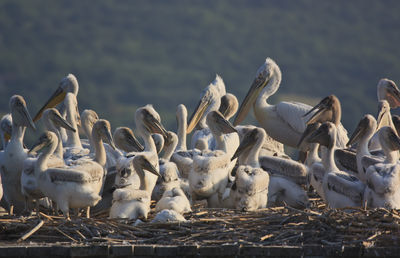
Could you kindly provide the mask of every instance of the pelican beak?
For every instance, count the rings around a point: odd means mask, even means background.
[[[166,129],[163,126],[160,121],[159,121],[152,115],[148,115],[147,115],[145,120],[144,118],[144,123],[151,133],[156,133],[160,134],[165,138],[167,138],[168,137]]]
[[[388,91],[386,95],[386,99],[387,99],[389,103],[391,108],[396,108],[400,106],[400,92],[398,88],[394,83],[392,88]]]
[[[302,116],[304,117],[308,115],[315,110],[317,110],[306,122],[307,125],[317,122],[318,120],[327,109],[327,106],[321,102],[320,102],[305,114]]]
[[[380,102],[379,105],[377,117],[377,130],[384,126],[389,126],[390,124],[388,111],[389,112],[391,111],[387,109],[383,103],[384,102]]]
[[[115,145],[110,131],[107,129],[105,133],[105,141],[115,150],[116,150],[116,146]]]
[[[321,126],[309,136],[308,141],[308,142],[313,143],[318,143],[324,146],[328,146],[330,142],[330,137],[326,132],[324,129],[326,129],[325,127]]]
[[[142,152],[144,149],[143,145],[141,145],[141,144],[134,135],[130,135],[127,139],[128,144],[132,146],[138,150],[140,152]]]
[[[147,158],[143,158],[141,163],[142,168],[150,172],[159,177],[161,177],[161,175],[157,169],[149,162]]]
[[[299,141],[297,145],[297,148],[300,148],[305,139],[309,138],[307,137],[309,136],[318,129],[321,124],[317,122],[318,123],[312,123],[308,124]]]
[[[392,150],[400,150],[400,138],[399,138],[394,130],[390,128],[390,131],[388,135],[388,143],[389,143]]]
[[[211,99],[210,92],[206,92],[206,94],[201,98],[196,107],[189,120],[187,128],[187,134],[191,133],[200,120],[203,116],[205,112],[210,105],[211,103]]]
[[[217,120],[217,124],[220,131],[225,134],[237,132],[237,131],[234,127],[229,121],[225,119],[221,113],[217,111],[214,112],[218,113]]]
[[[357,142],[358,140],[362,135],[364,131],[365,127],[365,123],[366,121],[364,117],[359,123],[357,127],[351,136],[349,140],[346,145],[348,147]]]
[[[231,159],[231,161],[239,157],[242,153],[250,148],[254,142],[255,141],[256,129],[253,129],[244,136],[237,149]]]
[[[233,125],[235,126],[239,124],[244,120],[250,109],[252,105],[253,105],[261,91],[268,83],[271,77],[271,74],[267,73],[266,74],[262,73],[260,73],[254,80],[250,88],[245,97],[238,110],[238,112],[234,120]]]
[[[61,116],[59,115],[61,114],[56,113],[54,119],[55,117],[55,120],[56,124],[60,127],[62,127],[66,129],[71,131],[76,132],[76,129],[72,127],[72,125]]]
[[[36,128],[27,108],[24,104],[20,110],[18,111],[23,118],[25,126],[29,127],[34,130],[36,130]]]
[[[33,120],[35,122],[40,119],[44,110],[48,108],[53,108],[64,100],[66,93],[61,87],[58,87],[57,89],[51,96],[47,101],[45,104],[38,112],[35,116]]]

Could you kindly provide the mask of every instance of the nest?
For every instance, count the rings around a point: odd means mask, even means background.
[[[150,212],[148,220],[138,224],[134,221],[121,219],[107,219],[107,211],[93,215],[93,218],[73,217],[68,221],[61,216],[50,216],[40,212],[40,216],[16,217],[4,214],[0,216],[0,245],[36,243],[91,244],[97,243],[118,244],[200,245],[244,244],[264,246],[296,246],[317,244],[318,245],[335,245],[375,247],[396,246],[400,245],[400,213],[396,210],[379,209],[365,210],[357,208],[337,209],[326,209],[324,205],[319,198],[313,198],[313,208],[305,210],[300,210],[289,207],[278,207],[262,209],[252,212],[244,212],[226,209],[211,209],[196,205],[191,213],[184,215],[188,222],[180,223],[149,223],[155,214]]]

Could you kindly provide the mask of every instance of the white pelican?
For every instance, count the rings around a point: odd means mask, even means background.
[[[183,191],[180,187],[174,187],[164,192],[161,198],[157,203],[155,208],[156,212],[159,212],[165,209],[175,210],[177,212],[181,214],[187,213],[192,211],[190,206],[190,202],[187,197]]]
[[[113,194],[113,203],[110,210],[109,218],[125,218],[132,219],[143,218],[147,218],[147,215],[150,210],[150,203],[151,199],[150,194],[152,190],[152,184],[148,182],[149,176],[148,178],[149,173],[157,177],[159,174],[157,168],[155,168],[150,160],[148,160],[149,155],[143,152],[136,154],[133,158],[129,160],[133,165],[133,167],[139,177],[140,181],[140,185],[139,190],[127,185],[122,188],[116,189]],[[132,175],[125,175],[127,176],[133,176]]]
[[[187,134],[191,133],[196,126],[197,129],[192,136],[191,143],[192,149],[200,146],[204,146],[210,148],[208,149],[214,150],[216,147],[211,145],[211,141],[212,135],[211,131],[207,128],[206,119],[207,114],[211,111],[218,110],[221,101],[221,97],[226,94],[225,85],[222,79],[219,75],[216,75],[216,79],[212,82],[202,91],[200,100],[192,114],[189,120],[187,128]],[[198,145],[199,140],[204,141]]]
[[[219,207],[222,197],[228,182],[228,177],[234,166],[235,161],[231,162],[231,158],[233,154],[229,154],[228,149],[235,148],[235,146],[228,146],[223,137],[223,134],[232,133],[236,131],[233,127],[223,116],[219,111],[212,111],[207,114],[207,124],[216,140],[216,150],[212,151],[209,150],[203,151],[199,154],[194,154],[192,168],[189,174],[189,184],[193,200],[203,199],[207,199],[209,207]]]
[[[103,144],[103,140],[114,147],[110,130],[110,125],[108,121],[101,119],[94,124],[92,133],[96,157],[92,160],[88,159],[83,159],[77,160],[75,164],[71,166],[58,168],[48,168],[48,160],[50,156],[54,151],[57,145],[57,136],[52,132],[46,132],[41,136],[39,140],[30,150],[35,151],[39,149],[43,149],[42,153],[39,157],[35,165],[35,174],[40,188],[43,194],[56,202],[58,206],[66,217],[69,218],[69,208],[81,208],[95,205],[101,198],[99,194],[103,183],[104,168],[106,161],[106,156]]]
[[[268,194],[268,201],[269,205],[277,203],[280,200],[284,201],[290,206],[303,208],[307,207],[309,202],[306,193],[299,184],[306,184],[307,171],[306,167],[302,164],[298,162],[283,158],[270,156],[260,156],[261,149],[267,135],[262,128],[256,127],[245,135],[242,140],[241,144],[235,153],[234,157],[242,155],[242,153],[247,156],[241,159],[245,166],[241,165],[236,172],[239,177],[242,170],[248,173],[260,174],[265,176],[269,175],[268,179],[261,180],[261,176],[252,184],[259,185],[254,192],[261,192],[266,191]],[[243,204],[251,205],[252,203],[248,201]],[[238,185],[238,178],[236,178],[236,184]],[[239,187],[238,188],[238,193],[240,194]],[[253,199],[253,205],[256,203]],[[257,207],[262,209],[262,206]]]
[[[364,200],[366,205],[371,208],[382,207],[389,209],[400,209],[400,166],[399,161],[400,139],[396,133],[392,128],[385,126],[378,131],[379,138],[381,145],[386,157],[384,162],[380,162],[373,165],[369,166],[366,172],[366,177],[367,187],[366,187]]]
[[[306,126],[302,116],[312,108],[311,106],[301,103],[295,102],[281,102],[275,105],[270,105],[267,101],[269,97],[276,93],[281,83],[281,72],[278,66],[271,58],[267,58],[265,62],[258,70],[255,78],[246,96],[241,105],[233,123],[235,126],[241,123],[245,118],[249,110],[253,105],[254,114],[261,127],[274,139],[284,144],[292,147],[296,147]]]
[[[171,159],[177,166],[180,173],[183,178],[188,178],[192,165],[193,161],[193,157],[195,153],[200,153],[200,151],[196,149],[187,150],[186,142],[187,124],[187,109],[183,104],[179,104],[177,108],[176,115],[178,130],[177,134],[178,138],[178,144],[176,148],[174,153],[172,154]]]
[[[323,182],[323,187],[325,199],[330,208],[360,207],[362,203],[365,186],[358,178],[347,173],[339,170],[336,165],[334,159],[334,153],[335,149],[337,132],[336,131],[336,126],[330,122],[324,122],[308,139],[309,142],[316,142],[323,146],[327,147],[327,151],[322,153],[322,160],[325,171]]]
[[[182,222],[186,222],[186,219],[179,213],[174,210],[169,209],[165,209],[157,213],[153,220],[152,219],[151,223],[165,223]]]
[[[56,148],[54,152],[49,159],[48,164],[49,167],[61,167],[65,165],[63,158],[63,149],[61,136],[59,132],[58,128],[62,127],[68,130],[76,130],[65,120],[64,120],[58,110],[54,108],[48,108],[43,113],[43,118],[45,130],[50,131],[56,134],[58,138],[58,143]],[[36,205],[37,213],[39,213],[39,203],[38,199],[45,198],[38,185],[34,171],[35,169],[35,164],[37,161],[37,157],[30,157],[24,160],[23,169],[21,176],[21,189],[22,193],[25,197],[25,212],[31,213],[32,208],[30,207],[33,199],[36,199]]]
[[[5,149],[10,139],[12,132],[12,119],[11,114],[8,113],[1,118],[0,123],[0,134],[2,141],[3,150]]]
[[[14,95],[10,99],[9,105],[11,110],[12,122],[12,133],[11,138],[6,148],[0,155],[1,175],[3,182],[4,197],[10,207],[10,213],[14,212],[12,206],[14,206],[14,210],[18,213],[22,212],[24,208],[24,197],[21,191],[21,184],[20,180],[24,161],[27,157],[27,151],[24,147],[23,142],[26,127],[28,126],[33,129],[35,129],[33,122],[27,109],[25,101],[23,97],[18,95]]]
[[[378,83],[377,88],[377,95],[378,101],[383,100],[387,100],[390,106],[390,108],[396,108],[400,106],[400,92],[397,86],[393,81],[386,78],[382,78]]]
[[[396,129],[392,120],[389,101],[385,100],[380,100],[378,103],[378,107],[377,124],[376,131],[380,128],[384,126],[388,126],[390,127],[397,133]],[[373,136],[370,140],[369,146],[369,150],[372,151],[376,151],[381,149],[381,147],[378,134],[377,133],[373,135]]]
[[[87,142],[83,140],[83,142],[81,139],[81,143],[84,148],[89,149],[90,149],[90,153],[94,153],[93,143],[91,135],[93,126],[94,124],[99,118],[96,112],[92,110],[88,109],[85,109],[81,114],[80,119],[81,117],[81,126],[87,138]]]

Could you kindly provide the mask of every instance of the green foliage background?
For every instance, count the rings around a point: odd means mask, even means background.
[[[136,108],[151,102],[159,112],[167,128],[176,130],[175,109],[180,102],[188,106],[189,113],[193,110],[201,90],[211,82],[217,73],[223,77],[228,91],[236,94],[240,102],[244,97],[258,68],[268,55],[280,65],[283,75],[281,87],[270,103],[284,99],[299,100],[314,104],[325,95],[336,94],[342,102],[344,125],[349,131],[353,130],[361,116],[366,113],[377,113],[376,86],[379,78],[386,77],[398,82],[400,78],[400,25],[400,1],[323,1],[311,0],[289,1],[282,0],[270,1],[108,1],[104,0],[60,1],[41,0],[31,1],[1,0],[0,6],[0,113],[8,112],[8,99],[14,94],[24,95],[32,116],[56,88],[60,79],[69,73],[75,73],[80,83],[79,98],[80,110],[88,108],[96,110],[101,117],[110,120],[114,128],[121,125],[134,126],[133,117]]]

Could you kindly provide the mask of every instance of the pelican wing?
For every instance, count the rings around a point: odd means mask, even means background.
[[[347,130],[345,129],[341,123],[337,126],[337,133],[336,142],[336,146],[339,148],[345,148],[348,141],[349,141],[348,134]]]
[[[312,107],[306,104],[297,102],[280,102],[275,106],[276,108],[277,113],[281,119],[287,123],[293,130],[301,134],[306,128],[305,122],[306,120],[311,114],[303,118],[303,115],[307,113]]]
[[[356,157],[356,153],[350,150],[344,149],[336,149],[335,152],[334,159],[335,157],[335,162],[339,169],[341,170],[345,170],[352,173],[357,174],[358,174]]]
[[[381,163],[368,167],[366,174],[367,180],[367,186],[376,193],[381,195],[390,194],[399,189],[399,184],[398,179],[396,176],[400,171],[400,165],[398,164],[392,165],[394,164],[388,164]]]
[[[370,155],[367,155],[362,157],[361,162],[363,169],[363,170],[366,174],[367,169],[371,166],[376,164],[379,163],[383,162],[383,158],[378,157]]]
[[[284,176],[289,178],[298,184],[306,184],[307,178],[307,170],[306,166],[296,161],[291,160],[284,158],[277,157],[271,156],[260,156],[259,159],[260,165],[264,170],[268,172],[272,175],[279,175]]]
[[[327,176],[327,182],[328,190],[334,191],[340,194],[348,197],[355,202],[362,202],[365,185],[356,177],[346,174],[347,173],[330,172]]]
[[[68,170],[54,169],[50,169],[46,172],[50,179],[52,183],[63,182],[64,182],[87,183],[96,181],[101,180],[101,177],[93,177],[88,173],[76,170]]]

